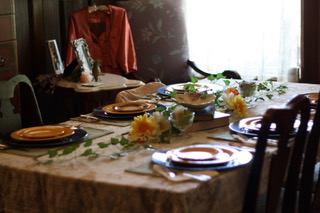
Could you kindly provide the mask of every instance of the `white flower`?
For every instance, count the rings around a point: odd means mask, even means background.
[[[152,114],[150,117],[151,121],[152,119],[156,126],[155,130],[154,135],[159,135],[164,132],[171,129],[171,125],[170,121],[167,116],[164,116],[162,112],[159,112],[157,111],[153,113]]]
[[[223,101],[223,104],[228,108],[232,108],[233,106],[233,100],[235,96],[232,92],[228,93],[226,93],[224,92],[221,97],[222,97]]]

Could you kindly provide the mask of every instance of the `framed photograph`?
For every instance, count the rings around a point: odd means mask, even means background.
[[[91,74],[94,62],[95,61],[91,58],[87,43],[85,39],[81,38],[80,38],[71,42],[72,45],[76,56],[76,58],[80,67],[83,72],[87,72]]]
[[[52,64],[54,72],[58,75],[61,74],[63,74],[64,70],[64,65],[61,59],[61,58],[57,44],[56,40],[47,40],[46,43],[49,51]]]

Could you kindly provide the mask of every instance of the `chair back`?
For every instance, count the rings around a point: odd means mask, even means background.
[[[304,156],[304,162],[302,171],[300,187],[299,204],[299,212],[320,212],[320,178],[315,176],[316,172],[319,175],[320,171],[315,171],[317,162],[317,158],[319,146],[320,134],[320,93],[319,91],[315,114],[313,118],[313,123],[312,127],[310,131]]]
[[[16,130],[26,127],[34,126],[43,125],[41,114],[38,105],[31,82],[25,75],[17,75],[6,81],[0,82],[0,136],[4,136]]]
[[[306,140],[308,122],[310,117],[310,100],[304,95],[298,95],[292,99],[283,107],[275,108],[271,108],[267,110],[263,117],[258,135],[258,139],[252,165],[249,176],[244,203],[243,208],[243,212],[247,213],[252,212],[256,212],[256,207],[261,173],[263,168],[265,153],[270,131],[271,124],[275,124],[277,133],[280,135],[278,139],[277,152],[273,153],[270,165],[265,211],[268,212],[275,212],[278,207],[278,203],[280,199],[281,191],[285,185],[284,195],[287,203],[291,204],[283,207],[283,212],[293,212],[292,210],[296,201],[296,193],[298,188],[299,182],[300,166],[302,162],[302,158]],[[293,135],[294,124],[299,116],[300,124],[294,136]]]

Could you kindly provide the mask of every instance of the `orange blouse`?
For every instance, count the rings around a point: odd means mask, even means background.
[[[75,57],[71,43],[71,41],[80,38],[84,38],[88,45],[91,56],[94,60],[100,60],[101,72],[123,75],[128,74],[137,70],[136,54],[135,52],[133,40],[130,27],[125,9],[110,5],[108,10],[89,13],[88,8],[81,9],[71,14],[69,27],[67,52],[65,62],[67,67]]]

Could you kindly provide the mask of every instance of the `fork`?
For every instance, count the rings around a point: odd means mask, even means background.
[[[207,175],[197,174],[193,174],[185,172],[177,173],[179,172],[174,172],[165,166],[161,166],[164,171],[170,176],[168,177],[174,178],[175,176],[180,174],[184,176],[192,178],[199,181],[207,181],[211,179],[211,176]]]

